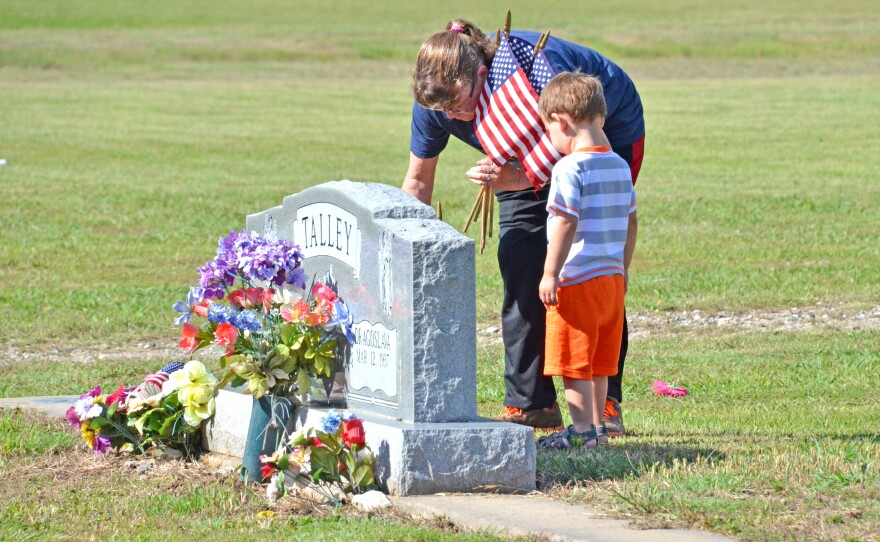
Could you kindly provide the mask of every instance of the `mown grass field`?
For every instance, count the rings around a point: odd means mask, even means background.
[[[220,236],[243,227],[245,215],[279,204],[283,197],[317,183],[344,178],[399,185],[408,160],[409,75],[418,45],[454,15],[464,15],[488,30],[501,24],[506,9],[512,9],[515,27],[540,30],[593,47],[618,61],[635,79],[647,111],[646,159],[639,181],[640,235],[627,303],[629,312],[693,310],[744,312],[837,303],[856,311],[880,305],[880,54],[880,16],[872,2],[646,2],[442,3],[261,1],[245,3],[6,0],[0,10],[0,127],[0,236],[0,397],[81,393],[86,387],[138,378],[153,365],[138,360],[90,363],[18,361],[11,352],[61,352],[177,342],[171,303],[183,297]],[[875,540],[880,529],[880,368],[880,331],[868,327],[843,333],[827,329],[790,333],[764,333],[752,330],[660,334],[632,342],[625,385],[628,437],[595,455],[540,455],[538,476],[552,493],[651,523],[696,526],[751,540]],[[7,507],[0,538],[38,534],[44,516],[58,525],[75,525],[64,486],[36,501],[16,481],[0,484]],[[449,223],[460,228],[476,194],[462,174],[479,155],[453,141],[442,155],[435,194]],[[479,412],[490,415],[500,407],[503,395],[499,346],[489,340],[479,350]],[[500,284],[492,241],[478,261],[478,325],[497,325]],[[53,452],[71,458],[70,444],[3,448],[2,476],[26,465],[50,465]],[[660,400],[649,393],[656,378],[679,381],[692,391],[684,400]],[[3,414],[2,439],[21,433],[14,415]],[[256,499],[232,519],[252,529]],[[399,525],[376,536],[426,538]],[[222,490],[201,479],[180,495]],[[90,512],[108,517],[116,512],[96,496]],[[222,507],[204,509],[206,525],[228,514]],[[78,534],[58,526],[43,532],[61,540]],[[160,531],[146,523],[145,537]]]

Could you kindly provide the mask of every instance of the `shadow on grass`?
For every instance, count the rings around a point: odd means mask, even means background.
[[[597,449],[580,449],[564,451],[539,450],[537,457],[537,476],[539,489],[545,489],[558,484],[564,485],[584,481],[620,480],[628,477],[637,477],[658,467],[665,467],[677,464],[711,463],[724,459],[725,455],[714,448],[706,446],[705,442],[650,443],[638,442],[628,442],[617,440],[612,445],[602,446]]]
[[[863,442],[867,443],[880,444],[880,433],[860,433],[856,434],[835,434],[829,435],[829,439],[852,442]]]

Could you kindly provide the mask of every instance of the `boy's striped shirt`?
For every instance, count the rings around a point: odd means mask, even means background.
[[[575,284],[603,275],[624,274],[624,253],[629,217],[636,209],[636,199],[629,166],[622,158],[607,147],[599,147],[586,152],[577,151],[563,158],[554,166],[548,204],[548,237],[553,229],[553,216],[564,213],[575,216],[579,221],[571,249],[560,274],[560,283],[564,286]]]

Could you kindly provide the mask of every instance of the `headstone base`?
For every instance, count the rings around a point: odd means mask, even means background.
[[[465,492],[490,488],[495,491],[530,491],[535,489],[535,473],[536,453],[533,430],[527,427],[486,419],[469,422],[443,423],[417,423],[398,421],[378,416],[358,413],[364,420],[367,442],[376,457],[376,479],[383,490],[393,495],[410,495],[446,492]],[[252,403],[251,397],[233,390],[223,389],[217,397],[215,418],[203,428],[203,448],[239,458],[243,454]],[[301,407],[296,411],[297,426],[316,425],[327,409]]]
[[[376,459],[376,477],[383,490],[392,495],[412,495],[445,492],[465,492],[490,488],[495,491],[533,491],[536,486],[535,472],[536,454],[534,431],[530,428],[509,423],[486,419],[469,422],[439,423],[413,423],[358,413],[363,418],[367,441]],[[299,410],[298,424],[316,425],[327,409],[309,408]]]

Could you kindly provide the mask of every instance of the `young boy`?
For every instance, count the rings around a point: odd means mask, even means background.
[[[554,166],[548,203],[548,250],[538,294],[548,309],[547,320],[545,376],[562,376],[567,400],[573,423],[567,429],[538,439],[539,447],[561,449],[579,446],[594,447],[609,440],[602,419],[608,387],[608,377],[616,374],[624,315],[624,297],[627,285],[627,272],[636,242],[636,200],[628,163],[613,151],[603,131],[606,109],[602,84],[597,78],[580,73],[559,73],[550,81],[540,96],[539,108],[552,144],[564,157]]]

